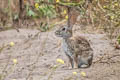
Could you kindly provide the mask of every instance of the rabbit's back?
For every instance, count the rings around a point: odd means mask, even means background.
[[[74,42],[71,42],[74,47],[74,49],[78,49],[78,51],[87,51],[92,49],[89,42],[85,37],[77,36],[78,37],[74,37],[72,41]]]
[[[70,55],[71,55],[75,54],[85,56],[83,57],[91,55],[93,51],[88,40],[86,38],[79,36],[80,37],[76,36],[78,37],[72,37],[68,39],[65,41],[63,41],[63,46],[62,46],[65,52],[69,54]]]

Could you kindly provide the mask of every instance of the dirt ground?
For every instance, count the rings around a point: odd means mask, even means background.
[[[55,27],[54,29],[48,32],[39,32],[38,30],[32,29],[20,29],[20,33],[15,30],[9,30],[0,32],[0,76],[1,80],[4,78],[3,80],[120,80],[120,54],[120,50],[115,50],[113,46],[112,46],[110,42],[111,42],[106,36],[105,34],[93,33],[91,34],[83,33],[80,31],[79,30],[75,32],[75,34],[81,36],[85,36],[89,41],[90,39],[90,43],[94,51],[94,58],[92,66],[90,68],[82,69],[68,69],[67,64],[67,60],[68,60],[60,46],[61,42],[61,38],[59,38],[54,35],[54,31],[57,29]],[[53,66],[58,64],[56,61],[59,57],[65,61],[65,64],[60,65],[57,69],[55,69],[54,71]],[[5,45],[8,45],[11,41],[15,43],[15,45],[11,47]],[[18,62],[15,66],[13,63],[12,59],[17,59]],[[81,72],[85,72],[86,74],[86,76],[85,77],[81,75]],[[77,74],[73,76],[73,72],[77,72]]]

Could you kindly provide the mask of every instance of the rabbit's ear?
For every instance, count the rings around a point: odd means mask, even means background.
[[[71,7],[68,7],[68,17],[67,26],[69,30],[72,30],[73,25],[71,23]]]
[[[72,28],[71,22],[70,18],[71,20],[71,7],[68,7],[68,19],[67,26]]]
[[[68,7],[68,24],[67,22],[68,27],[70,27],[72,29],[77,20],[78,14],[79,16],[78,10],[77,12],[74,8]]]

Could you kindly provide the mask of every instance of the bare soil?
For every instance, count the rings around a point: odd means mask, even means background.
[[[54,34],[55,28],[53,30],[46,32],[39,32],[38,30],[32,29],[20,29],[20,33],[15,30],[9,30],[0,32],[0,76],[4,76],[4,80],[51,80],[120,80],[120,54],[120,50],[115,50],[111,43],[111,41],[107,38],[105,34],[94,33],[92,34],[86,34],[79,31],[76,32],[75,35],[84,36],[89,40],[90,40],[90,43],[94,51],[94,58],[92,66],[89,68],[81,69],[68,69],[67,62],[67,58],[64,53],[60,46],[61,42],[61,38],[56,37]],[[57,64],[56,59],[57,59],[60,58],[64,60],[65,62],[65,64],[60,65],[57,69],[53,71],[53,66]],[[11,47],[5,45],[8,45],[11,41],[15,43],[15,45]],[[12,59],[17,59],[18,63],[14,66]],[[86,77],[84,77],[80,74],[82,70],[84,72],[86,73]],[[76,73],[77,71],[77,75],[73,75],[74,70]]]

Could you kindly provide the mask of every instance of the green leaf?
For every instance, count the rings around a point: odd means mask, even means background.
[[[14,20],[17,20],[19,16],[18,15],[17,13],[14,17]]]
[[[35,16],[35,13],[31,10],[28,11],[28,16]]]

